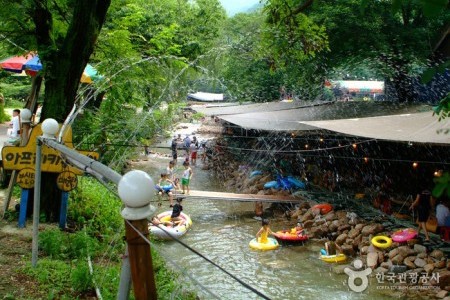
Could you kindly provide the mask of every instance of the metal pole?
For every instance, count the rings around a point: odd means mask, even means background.
[[[102,175],[113,183],[118,184],[122,176],[113,170],[99,162],[93,159],[83,155],[72,149],[60,144],[56,141],[51,139],[42,139],[43,143],[52,148],[59,151],[65,155],[69,158],[74,160],[79,163],[85,166],[85,170],[89,169],[94,171],[97,173]]]
[[[32,266],[35,267],[37,263],[38,251],[39,215],[40,217],[40,201],[41,179],[41,164],[42,146],[42,142],[38,136],[36,144],[36,152],[35,181],[34,194],[33,217],[32,254]]]
[[[128,246],[126,244],[125,253],[122,259],[122,262],[120,278],[119,289],[117,297],[118,300],[128,300],[129,298],[130,291],[131,285],[131,273],[128,250]]]

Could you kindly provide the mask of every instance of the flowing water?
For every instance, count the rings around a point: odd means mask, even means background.
[[[250,249],[248,244],[260,227],[260,221],[255,220],[253,204],[249,203],[204,199],[206,200],[183,200],[184,212],[190,215],[193,221],[192,229],[181,239],[186,243],[246,283],[273,299],[390,299],[391,297],[383,296],[377,288],[376,278],[371,278],[368,290],[361,294],[351,291],[348,287],[346,274],[337,274],[332,270],[337,266],[320,261],[317,256],[324,243],[311,241],[303,245],[281,246],[278,250],[261,252]],[[257,295],[245,288],[226,274],[200,257],[174,241],[169,241],[162,244],[160,253],[168,260],[175,261],[181,273],[186,272],[213,293],[209,294],[200,289],[198,285],[193,284],[189,287],[196,290],[202,299],[213,299],[214,295],[222,299],[260,299]],[[190,188],[197,190],[222,191],[220,184],[206,171],[201,170],[201,161],[193,169],[194,173]],[[139,167],[146,171],[156,180],[168,164],[169,158],[153,157]],[[291,227],[295,222],[278,218],[271,221],[270,227],[274,231]],[[157,212],[169,210],[169,203],[165,200]],[[179,158],[176,174],[181,174],[182,170],[181,163],[183,158]]]

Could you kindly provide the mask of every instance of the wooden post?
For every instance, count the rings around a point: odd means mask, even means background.
[[[150,245],[125,221],[126,233],[126,238],[128,245],[129,260],[131,269],[131,274],[133,285],[133,289],[136,300],[156,300],[157,298],[156,288],[153,270],[152,259],[150,249]],[[128,221],[145,236],[148,237],[148,221],[146,219],[142,220]]]
[[[134,170],[125,174],[120,180],[118,184],[118,193],[125,206],[121,213],[122,217],[126,220],[125,222],[126,238],[128,246],[128,255],[134,294],[136,300],[156,300],[157,296],[150,247],[144,238],[148,238],[149,233],[148,226],[148,221],[153,215],[156,209],[150,204],[154,195],[154,182],[148,174],[139,170]],[[124,292],[119,291],[119,295]]]

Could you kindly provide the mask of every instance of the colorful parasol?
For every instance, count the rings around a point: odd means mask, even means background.
[[[0,62],[0,67],[5,70],[16,73],[21,73],[24,71],[31,76],[35,76],[43,67],[38,55],[34,53],[30,53],[23,56],[16,56],[8,58]],[[85,83],[91,83],[98,80],[102,78],[102,76],[98,74],[97,70],[95,68],[88,64],[85,69],[82,75],[80,82]]]

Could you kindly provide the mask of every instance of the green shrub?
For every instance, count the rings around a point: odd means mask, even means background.
[[[40,288],[42,290],[47,290],[49,295],[48,299],[53,299],[58,298],[59,293],[64,292],[70,284],[70,273],[71,267],[63,261],[55,260],[48,258],[41,258],[34,269],[29,263],[23,270],[24,273],[33,277],[39,282]]]
[[[0,123],[2,123],[7,122],[11,120],[11,116],[9,114],[5,113],[4,106],[4,105],[0,103]]]
[[[122,205],[121,201],[103,186],[94,179],[83,177],[79,177],[79,182],[78,187],[75,191],[71,193],[71,199],[69,202],[68,219],[74,223],[78,230],[86,226],[89,234],[100,237],[114,235],[118,232],[122,232],[124,227],[124,221],[120,214]]]
[[[39,246],[45,253],[47,255],[52,258],[57,258],[64,257],[66,253],[67,247],[67,238],[65,234],[58,229],[50,229],[43,232],[39,234]]]
[[[93,289],[94,288],[93,281],[93,276],[89,273],[89,268],[86,261],[82,261],[77,264],[76,264],[74,269],[73,269],[70,277],[71,279],[71,285],[76,292],[85,292]]]

